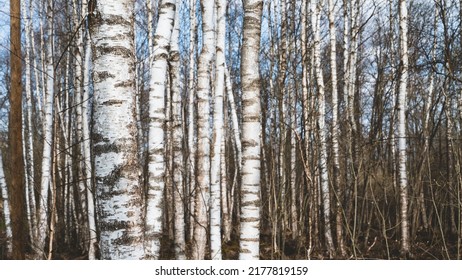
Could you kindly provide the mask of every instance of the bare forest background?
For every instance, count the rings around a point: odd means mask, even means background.
[[[461,259],[462,250],[462,1],[450,0],[23,0],[11,0],[0,9],[0,259]]]

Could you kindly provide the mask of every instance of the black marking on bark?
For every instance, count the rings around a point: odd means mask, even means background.
[[[130,232],[130,228],[132,227],[128,227],[126,231],[123,231],[122,236],[116,239],[115,239],[113,243],[119,245],[119,244],[121,245],[134,244],[140,242],[141,237],[134,236],[132,232]]]
[[[112,170],[110,174],[102,178],[103,184],[109,186],[114,186],[121,178],[121,174],[123,170],[123,166],[122,166],[118,165],[120,166],[115,166],[113,170]],[[111,193],[111,198],[114,193],[112,191]]]
[[[100,224],[100,229],[103,231],[114,231],[122,229],[126,229],[132,227],[132,224],[134,224],[130,221],[125,221],[115,220],[107,221],[107,222],[102,219],[99,224]]]
[[[255,208],[261,207],[261,203],[260,200],[254,200],[256,201],[245,202],[241,202],[241,206],[244,207],[248,206],[252,206],[257,207]],[[243,219],[242,217],[241,220]],[[248,221],[247,219],[246,221]]]
[[[251,146],[249,147],[255,147],[259,145],[259,142],[256,141],[252,139],[247,139],[242,141],[242,146],[245,147]]]
[[[104,102],[101,104],[105,106],[109,106],[120,105],[124,103],[124,101],[122,100],[109,100]]]
[[[109,78],[114,78],[115,76],[107,71],[101,71],[99,72],[95,71],[94,74],[94,78],[95,82],[99,82],[105,80]]]
[[[130,21],[125,18],[126,17],[115,15],[110,15],[106,17],[102,20],[103,25],[104,24],[111,25],[125,25],[129,26],[131,25]]]
[[[167,60],[168,58],[168,54],[166,52],[162,52],[154,56],[154,60]]]
[[[108,142],[108,139],[103,138],[101,137],[97,137],[96,133],[95,136],[93,138],[94,143],[98,143],[94,146],[94,153],[95,155],[99,155],[112,152],[117,153],[121,152],[120,151],[119,146],[115,144],[106,143]],[[106,142],[104,143],[100,143],[96,142],[96,140],[100,140],[100,142]]]
[[[98,9],[98,5],[97,0],[90,0],[88,4],[88,13],[90,29],[90,32],[94,34],[96,30],[94,29],[100,26],[102,21],[102,17],[101,14]]]
[[[133,56],[132,51],[128,48],[119,46],[103,47],[102,46],[96,49],[99,51],[100,55],[103,55],[108,54],[120,56],[124,58],[129,58]]]
[[[180,59],[180,55],[178,51],[170,51],[170,56],[169,63],[170,65],[174,63],[178,63]]]
[[[123,81],[115,84],[114,87],[133,87],[134,83],[132,80],[125,80],[127,81]]]
[[[170,8],[174,10],[175,12],[176,8],[176,5],[174,3],[168,2],[164,2],[161,6],[161,8]]]

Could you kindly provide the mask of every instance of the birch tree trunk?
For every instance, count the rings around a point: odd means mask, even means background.
[[[221,215],[222,231],[222,242],[227,242],[231,240],[232,216],[232,212],[230,212],[231,207],[230,204],[232,202],[230,198],[228,184],[228,165],[226,157],[226,149],[227,141],[226,143],[227,125],[228,119],[226,114],[224,114],[224,134],[221,141],[220,150],[222,154],[220,162],[221,174],[220,173],[221,181],[221,207],[222,211]],[[224,96],[224,104],[226,104],[226,99]]]
[[[61,151],[62,140],[59,136],[59,112],[63,111],[60,106],[60,101],[58,96],[56,96],[56,102],[57,110],[55,110],[54,120],[53,125],[53,129],[54,133],[52,135],[53,138],[51,150],[52,148],[51,174],[50,188],[49,209],[49,221],[48,225],[49,229],[48,239],[46,240],[48,245],[45,252],[45,256],[46,260],[51,260],[53,251],[53,247],[55,236],[56,214],[56,183],[58,180],[57,172],[56,170],[59,163],[59,154],[53,151]],[[63,91],[62,86],[58,91]]]
[[[226,1],[220,0],[216,0],[217,20],[217,35],[216,58],[215,94],[213,121],[214,125],[213,132],[213,146],[211,164],[211,180],[210,203],[210,236],[211,258],[214,260],[222,260],[221,243],[221,175],[221,163],[221,157],[223,157],[221,146],[223,139],[224,113],[223,112],[223,99],[225,88],[225,58],[224,54],[225,48],[225,34],[226,23],[225,19],[226,7]]]
[[[242,158],[242,149],[241,140],[235,102],[234,101],[234,96],[229,72],[227,67],[225,64],[225,75],[226,95],[230,110],[230,116],[232,127],[232,131],[233,141],[230,141],[234,144],[235,154],[235,166],[236,164],[234,175],[233,184],[230,188],[230,190],[222,190],[222,193],[226,193],[226,205],[223,205],[223,201],[222,199],[223,213],[223,237],[225,241],[231,240],[232,224],[234,201],[234,191],[237,184],[237,177],[241,170]],[[226,177],[226,174],[223,174],[226,170],[225,163],[227,158],[222,158],[223,163],[222,165],[222,177]],[[223,137],[223,144],[222,151],[224,154],[225,144],[225,137]],[[226,189],[226,183],[222,179],[222,186]]]
[[[163,200],[165,173],[165,168],[164,147],[165,143],[164,128],[166,119],[165,112],[165,99],[168,49],[173,28],[175,13],[175,0],[164,0],[160,6],[160,14],[159,21],[154,39],[154,46],[152,54],[150,58],[151,71],[149,103],[149,114],[150,120],[149,125],[148,148],[148,189],[146,213],[146,237],[145,244],[146,258],[151,259],[158,259],[160,251],[160,241],[162,233],[162,220],[164,204]]]
[[[198,113],[197,120],[198,132],[197,130],[198,143],[196,152],[197,158],[197,183],[195,197],[195,211],[194,242],[192,250],[194,259],[204,259],[206,255],[207,234],[208,222],[208,209],[210,194],[210,125],[209,121],[210,107],[209,103],[211,90],[210,82],[211,66],[214,51],[215,41],[214,16],[215,4],[215,0],[201,0],[202,14],[202,30],[203,34],[202,41],[203,45],[201,53],[199,57],[198,66],[197,91],[197,99]]]
[[[389,140],[391,163],[392,182],[392,186],[393,190],[397,190],[398,184],[397,164],[396,134],[397,131],[396,126],[396,115],[398,106],[397,101],[398,97],[397,95],[395,83],[391,84],[393,91],[391,95],[391,103],[393,107],[391,113],[389,129]],[[398,49],[396,46],[395,30],[396,22],[395,15],[393,10],[395,6],[395,0],[389,0],[388,3],[389,13],[390,47],[390,51],[391,71],[390,75],[393,77],[397,77],[400,71],[399,66],[397,62],[398,53]],[[397,211],[396,216],[396,220],[399,220],[400,211]]]
[[[329,181],[327,163],[326,123],[325,118],[325,98],[323,74],[321,66],[320,47],[320,8],[322,4],[322,0],[317,3],[313,2],[311,10],[312,22],[312,26],[314,29],[314,64],[315,71],[318,94],[318,104],[319,110],[318,119],[320,150],[320,157],[319,162],[322,199],[324,222],[324,234],[326,241],[327,248],[329,252],[330,257],[333,257],[335,251],[332,237],[330,219],[330,204]]]
[[[281,37],[278,41],[278,50],[279,64],[277,85],[279,124],[279,132],[278,163],[279,167],[278,182],[279,187],[278,194],[276,194],[275,200],[279,205],[275,208],[281,211],[281,217],[275,218],[275,223],[273,226],[275,240],[284,240],[284,233],[287,227],[287,216],[288,210],[286,206],[286,200],[287,186],[290,181],[290,176],[288,180],[287,177],[286,166],[291,163],[286,156],[287,141],[289,136],[288,129],[288,125],[290,121],[288,117],[287,100],[286,95],[289,95],[287,87],[286,88],[288,61],[288,42],[287,38],[288,36],[287,19],[286,0],[281,0],[279,3],[279,8],[277,18],[280,17],[281,33]],[[284,244],[278,244],[278,247],[282,247]]]
[[[195,173],[195,164],[196,166],[195,157],[195,129],[196,125],[194,116],[195,106],[195,91],[196,45],[196,35],[195,37],[196,29],[196,0],[189,0],[190,18],[190,23],[189,30],[190,28],[189,45],[189,65],[188,96],[188,110],[187,108],[188,116],[188,126],[187,130],[188,140],[188,152],[187,163],[188,167],[187,172],[188,176],[187,177],[186,192],[188,195],[188,215],[189,233],[188,237],[191,241],[193,238],[193,230],[195,207],[195,188],[196,184]]]
[[[58,189],[57,199],[58,207],[57,212],[62,215],[58,215],[58,222],[57,235],[63,239],[64,244],[69,244],[69,234],[70,228],[67,226],[68,216],[65,210],[68,203],[67,196],[69,189],[73,183],[74,178],[71,171],[73,166],[72,153],[61,154],[62,162],[61,172],[59,172],[63,179],[62,183],[63,187]],[[63,93],[62,102],[64,107],[64,111],[57,109],[62,112],[61,119],[62,132],[64,145],[63,150],[67,150],[73,146],[72,125],[74,117],[71,110],[72,106],[69,87],[70,75],[65,75],[64,79],[64,83],[62,86],[64,94]],[[66,59],[65,73],[69,73],[71,68],[70,57],[71,57],[70,52],[67,52]]]
[[[96,259],[97,240],[96,229],[95,211],[94,190],[94,186],[92,178],[91,150],[90,135],[90,124],[88,119],[90,112],[90,72],[91,48],[90,41],[87,39],[85,50],[85,58],[83,68],[83,74],[84,78],[83,80],[84,88],[83,92],[82,113],[83,154],[84,162],[84,174],[86,190],[87,208],[88,234],[89,241],[88,248],[88,258],[91,260]]]
[[[336,49],[337,45],[335,19],[336,15],[335,10],[335,4],[333,0],[328,0],[329,12],[328,16],[329,20],[329,29],[330,51],[331,78],[332,94],[332,138],[333,160],[333,169],[334,187],[336,191],[336,233],[338,245],[342,256],[346,256],[346,251],[343,236],[343,209],[342,204],[343,192],[341,191],[340,180],[339,145],[338,141],[339,135],[338,112],[338,102],[337,79],[337,53]]]
[[[343,55],[343,60],[342,64],[343,68],[343,85],[342,89],[343,93],[343,99],[345,106],[343,117],[347,120],[349,119],[348,106],[348,99],[349,77],[349,52],[350,44],[349,31],[350,33],[349,9],[350,1],[346,0],[343,0]],[[345,146],[347,151],[345,154],[345,161],[346,165],[345,170],[345,177],[344,179],[346,188],[349,186],[349,177],[350,179],[349,164],[350,160],[349,157],[351,137],[347,137]],[[348,130],[348,135],[351,135],[349,126],[347,126]]]
[[[75,87],[75,98],[74,98],[76,118],[76,144],[78,147],[76,156],[78,164],[76,172],[76,176],[78,184],[78,193],[79,203],[82,210],[77,213],[77,214],[82,231],[81,238],[82,247],[89,247],[88,243],[89,239],[87,237],[87,217],[85,214],[87,207],[86,191],[84,169],[85,170],[83,152],[84,154],[83,145],[84,141],[82,129],[83,129],[82,117],[83,97],[82,92],[83,94],[83,60],[82,53],[84,52],[83,39],[83,33],[79,30],[78,30],[75,37],[74,60],[73,66],[75,70],[74,78],[73,80]],[[78,11],[78,4],[76,0],[73,0],[73,20],[75,29],[79,25],[80,19],[80,15]],[[58,106],[58,110],[61,111],[61,110]]]
[[[43,81],[39,75],[39,71],[43,74],[42,68],[38,66],[38,60],[39,62],[42,57],[39,51],[36,51],[35,43],[35,39],[34,36],[30,36],[30,44],[32,53],[34,54],[33,65],[35,81],[35,88],[36,92],[35,93],[37,100],[37,108],[39,113],[38,116],[39,119],[42,119],[42,108],[41,89],[43,93],[44,91],[44,86]],[[30,0],[29,7],[33,6],[35,0]],[[43,128],[44,127],[40,127],[37,129],[41,132]],[[32,10],[32,8],[30,8],[31,12],[31,15],[33,15]],[[43,37],[42,36],[41,41],[42,42],[43,41]],[[40,21],[40,28],[41,26],[41,19]]]
[[[173,172],[173,186],[174,208],[174,233],[175,251],[176,259],[182,260],[186,258],[185,252],[186,248],[185,237],[184,206],[184,200],[185,196],[184,187],[184,181],[185,167],[183,159],[182,146],[183,140],[182,117],[182,104],[180,82],[180,53],[178,41],[179,39],[179,29],[180,25],[179,16],[179,3],[177,0],[177,7],[175,13],[175,21],[172,36],[171,34],[170,57],[170,75],[172,99],[172,128]]]
[[[299,220],[297,210],[297,195],[299,194],[299,190],[297,182],[297,156],[296,152],[297,146],[297,137],[298,113],[297,109],[298,99],[298,78],[295,73],[297,72],[297,65],[293,63],[290,71],[291,83],[290,81],[291,88],[289,92],[289,102],[290,128],[290,133],[288,133],[290,140],[290,166],[289,170],[290,178],[290,230],[292,233],[292,238],[294,239],[298,238],[300,232],[299,229]],[[289,49],[290,47],[289,56],[289,61],[295,61],[295,57],[298,53],[298,48],[299,44],[298,42],[299,36],[295,35],[296,30],[295,26],[296,22],[295,15],[296,4],[293,0],[289,5],[291,15],[290,20],[290,26],[291,34]]]
[[[93,108],[93,128],[92,135],[94,155],[94,168],[97,198],[98,226],[100,230],[100,251],[102,259],[140,259],[144,257],[143,238],[143,189],[140,185],[140,169],[137,156],[137,131],[135,113],[135,74],[133,36],[134,36],[133,23],[134,2],[127,0],[110,0],[104,2],[98,1],[90,16],[90,31],[94,45],[93,60],[93,77],[94,85]]]
[[[405,256],[410,252],[409,236],[408,205],[408,194],[407,173],[406,166],[407,162],[406,145],[406,110],[407,106],[406,102],[408,75],[408,42],[407,31],[408,33],[407,23],[408,19],[407,4],[407,0],[399,0],[399,31],[400,59],[400,77],[399,82],[398,105],[398,147],[399,177],[400,197],[401,207],[400,211],[401,223],[401,253]]]
[[[303,1],[301,15],[301,38],[302,68],[302,90],[304,113],[304,127],[305,149],[304,169],[305,177],[305,181],[308,186],[313,184],[312,183],[311,173],[309,167],[308,155],[310,154],[310,147],[309,140],[311,132],[311,121],[309,116],[310,106],[309,83],[310,69],[309,71],[308,55],[311,61],[311,51],[308,50],[308,32],[307,28],[308,24],[308,11],[311,7],[307,1]],[[307,233],[308,245],[307,256],[310,260],[312,249],[312,237],[313,227],[311,211],[315,203],[309,203],[308,212],[306,215],[308,218],[308,226]],[[309,186],[307,191],[308,193],[310,188]]]
[[[263,0],[244,0],[244,12],[243,35],[241,66],[243,127],[242,132],[242,144],[243,148],[242,157],[242,169],[241,173],[242,181],[241,191],[240,240],[240,250],[239,259],[243,260],[248,259],[259,259],[260,225],[260,175],[261,131],[260,114],[261,110],[260,99],[260,87],[259,56],[261,29],[261,21],[263,4]]]
[[[11,256],[12,252],[12,235],[10,207],[9,201],[8,188],[6,184],[5,177],[5,175],[3,165],[3,157],[1,151],[0,154],[0,184],[1,194],[3,201],[3,209],[5,221],[6,237],[6,254],[7,258]]]
[[[31,67],[31,59],[30,57],[32,52],[31,47],[31,30],[30,17],[27,11],[29,9],[31,15],[31,0],[28,9],[26,8],[25,1],[22,1],[22,12],[25,19],[24,29],[25,27],[25,45],[26,47],[24,52],[25,56],[25,70],[26,112],[27,134],[23,136],[26,138],[25,143],[25,147],[24,155],[25,153],[26,177],[26,190],[27,196],[26,201],[29,226],[29,232],[32,240],[35,240],[36,226],[36,214],[34,188],[35,182],[34,178],[35,174],[34,169],[34,158],[33,153],[34,149],[33,140],[33,131],[32,116],[33,112],[32,101]]]
[[[358,41],[360,24],[359,20],[360,16],[360,0],[352,0],[350,5],[350,16],[351,32],[350,30],[351,42],[349,48],[348,58],[349,62],[348,67],[348,80],[347,103],[348,109],[347,109],[349,121],[351,128],[352,137],[355,137],[356,132],[358,128],[357,128],[355,120],[354,112],[356,85],[356,75],[358,51]],[[356,147],[352,143],[352,157],[355,161],[354,155]],[[353,170],[355,171],[355,166],[356,162],[353,162]],[[352,138],[351,141],[355,141]]]
[[[227,93],[227,98],[230,108],[231,119],[232,129],[233,136],[236,148],[237,158],[237,165],[239,172],[242,167],[242,148],[241,135],[239,127],[239,123],[237,114],[236,105],[233,92],[230,74],[227,67],[225,65],[225,78]]]
[[[418,176],[415,181],[419,182],[417,188],[418,196],[417,201],[420,209],[424,230],[429,230],[429,218],[427,214],[428,208],[426,207],[426,203],[424,195],[424,191],[425,181],[429,180],[430,175],[424,176],[424,171],[427,165],[430,161],[430,146],[431,130],[430,126],[431,110],[435,88],[436,78],[434,73],[430,73],[428,80],[428,88],[427,93],[424,99],[423,119],[422,124],[423,145],[422,158],[420,166],[418,170]],[[438,19],[437,15],[438,11],[435,5],[433,13],[434,14],[433,25],[433,39],[430,57],[433,68],[436,64],[436,51],[438,39],[436,35],[437,31],[437,23]]]
[[[42,122],[42,132],[46,131],[45,130],[45,114],[46,109],[44,108],[46,101],[47,90],[46,71],[47,66],[46,61],[46,50],[45,41],[44,26],[47,20],[48,20],[46,16],[44,16],[39,20],[40,30],[40,43],[41,71],[36,71],[40,73],[40,78],[42,86],[42,98],[40,98],[38,104],[40,109],[39,110],[41,114]],[[41,0],[43,1],[38,1],[38,6],[39,14],[44,15],[48,14],[44,8],[46,0]]]
[[[46,258],[45,245],[45,241],[46,237],[49,232],[48,217],[49,213],[48,204],[48,195],[51,183],[52,169],[51,171],[52,155],[52,143],[53,139],[52,134],[53,125],[54,91],[54,82],[53,45],[53,13],[51,0],[49,1],[47,7],[47,35],[48,39],[46,57],[46,90],[44,96],[44,108],[45,112],[44,119],[44,137],[41,179],[41,187],[39,201],[37,202],[38,212],[37,237],[36,244],[34,244],[35,258]]]

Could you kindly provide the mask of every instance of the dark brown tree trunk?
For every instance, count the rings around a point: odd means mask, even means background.
[[[22,94],[21,71],[21,41],[20,8],[20,0],[10,0],[10,22],[11,50],[10,54],[11,76],[10,108],[9,123],[9,136],[10,166],[11,175],[10,188],[10,199],[11,213],[12,233],[13,237],[12,244],[12,259],[25,259],[25,246],[27,235],[25,213],[24,167],[22,141]]]

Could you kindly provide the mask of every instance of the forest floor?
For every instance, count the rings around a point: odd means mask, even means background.
[[[400,250],[401,243],[397,240],[388,239],[385,243],[384,238],[375,237],[367,242],[361,242],[356,245],[356,249],[353,253],[352,246],[347,246],[348,255],[344,256],[338,255],[332,259],[356,259],[397,260],[404,259],[427,260],[437,260],[460,259],[462,256],[458,257],[457,246],[457,238],[448,236],[443,240],[437,237],[433,238],[428,235],[424,236],[418,236],[412,245],[411,254],[404,256],[401,255]],[[263,260],[272,260],[276,259],[289,260],[304,260],[308,259],[317,260],[325,260],[330,259],[327,250],[320,249],[313,246],[310,254],[308,257],[309,244],[302,238],[296,239],[286,238],[283,249],[276,252],[272,248],[269,236],[262,236],[261,250],[260,258]],[[233,240],[223,244],[223,259],[238,259],[239,245],[237,240]],[[461,250],[458,254],[462,254]]]
[[[440,235],[433,237],[430,235],[421,235],[416,238],[412,244],[411,250],[412,254],[404,257],[400,254],[400,244],[399,240],[389,239],[386,241],[382,238],[374,237],[369,239],[367,243],[363,241],[359,242],[356,246],[356,250],[354,252],[351,245],[347,246],[348,255],[344,256],[338,255],[332,259],[368,259],[385,260],[389,259],[394,260],[404,259],[427,260],[438,260],[459,259],[461,258],[462,250],[458,250],[457,238],[449,235],[443,239]],[[304,260],[308,259],[317,260],[326,260],[330,259],[327,251],[318,246],[313,246],[310,254],[308,257],[309,243],[303,238],[293,239],[287,236],[282,249],[278,250],[274,250],[271,245],[271,236],[261,236],[260,257],[263,260]],[[76,248],[58,248],[57,249],[52,259],[63,260],[81,260],[88,259],[86,255]],[[228,260],[238,259],[239,251],[239,243],[237,237],[230,241],[222,244],[223,250],[223,259]],[[161,259],[168,260],[175,259],[172,241],[165,237],[162,243]],[[3,246],[0,246],[0,260],[5,259],[5,254]],[[4,244],[5,239],[0,236],[0,244]]]

